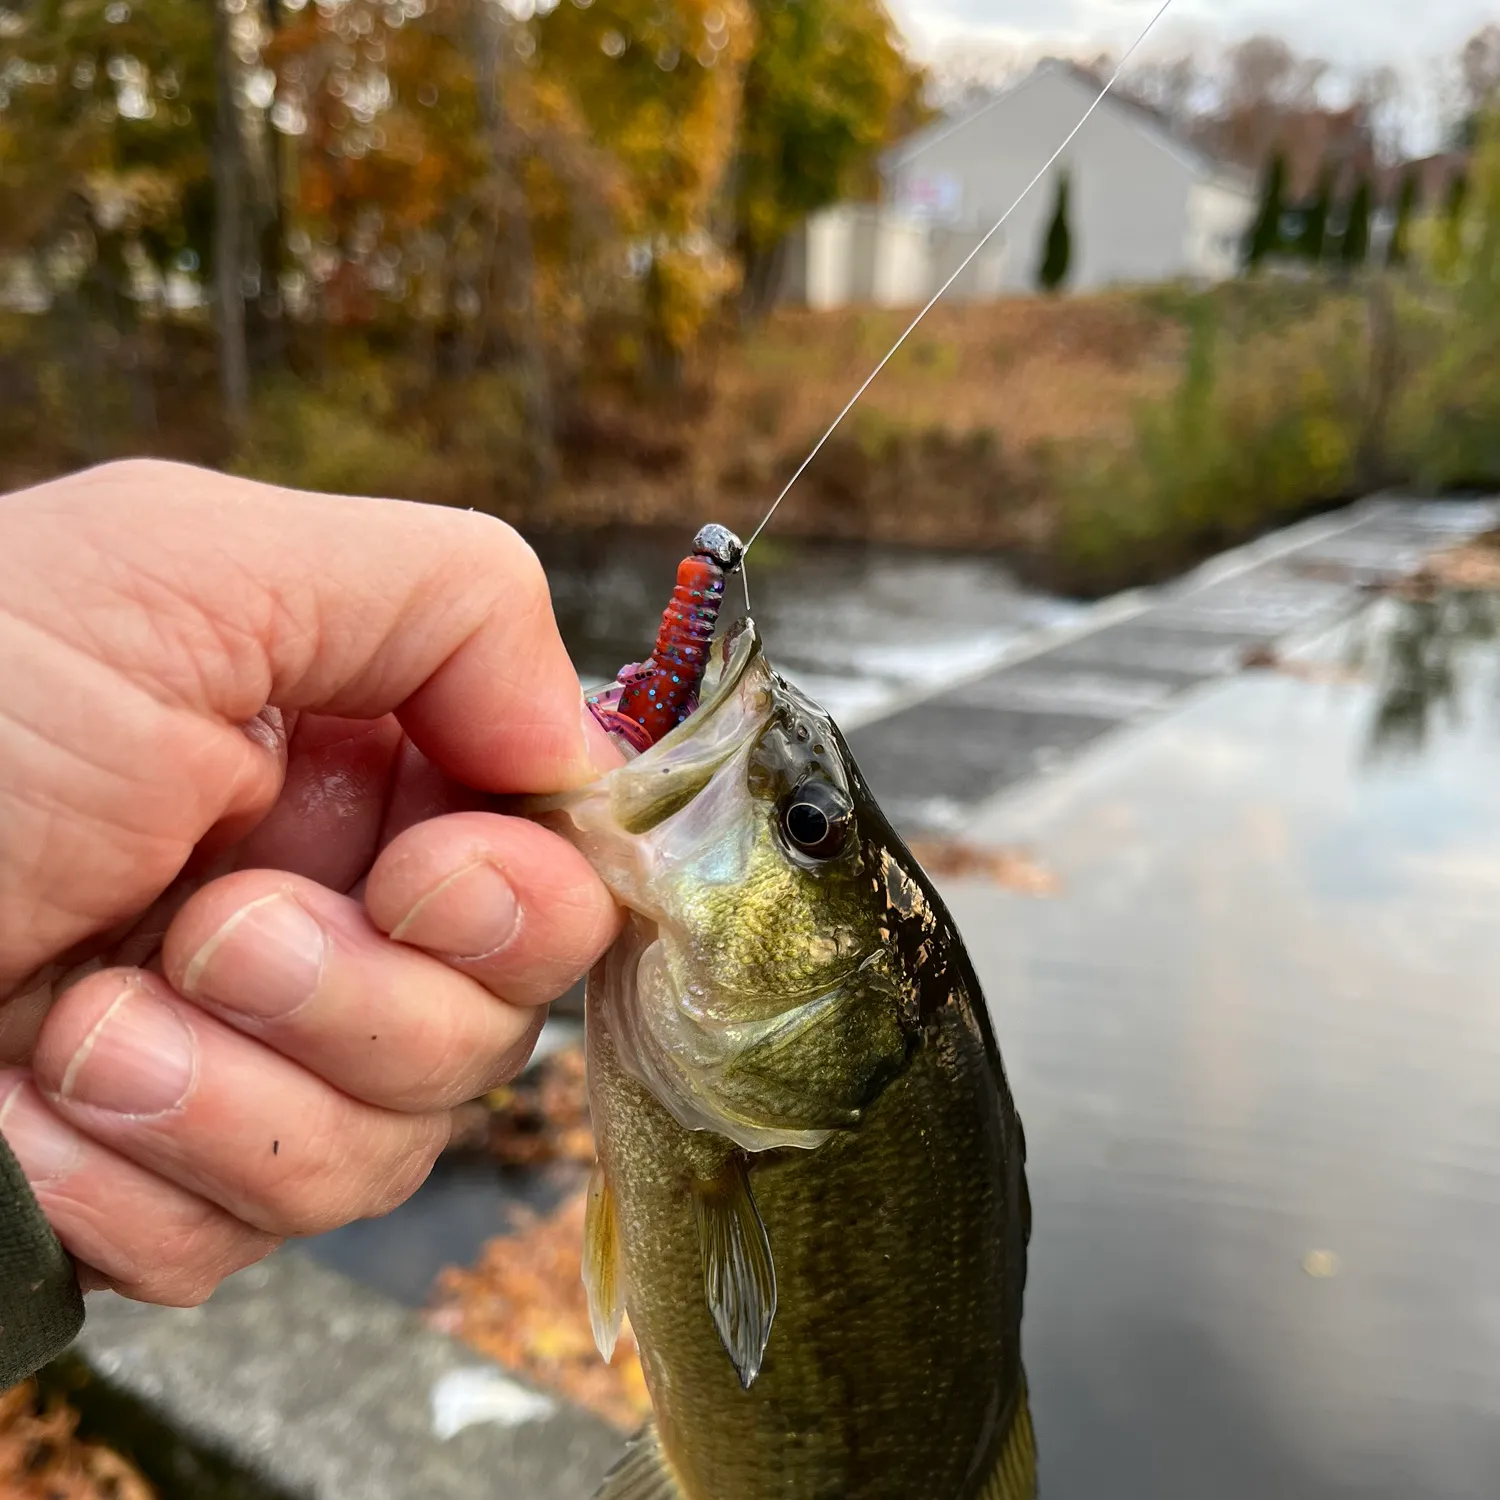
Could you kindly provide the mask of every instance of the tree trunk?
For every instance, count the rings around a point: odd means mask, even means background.
[[[258,296],[254,305],[254,349],[257,370],[284,368],[287,359],[285,313],[282,301],[282,281],[285,268],[285,140],[267,118],[264,124],[265,162],[264,204],[259,207],[258,242]],[[264,0],[265,19],[273,44],[282,23],[282,0]]]
[[[537,496],[552,489],[557,479],[556,427],[549,371],[535,299],[535,249],[529,207],[520,174],[522,159],[521,142],[501,98],[512,53],[498,7],[485,0],[475,0],[479,34],[477,54],[479,97],[490,159],[493,224],[492,262],[481,284],[492,314],[496,300],[503,304],[507,318],[504,332],[521,385],[523,409],[532,464],[532,481]]]
[[[249,406],[249,379],[243,291],[245,180],[243,143],[235,94],[237,71],[232,45],[229,18],[222,0],[213,0],[215,34],[216,123],[212,147],[215,194],[214,250],[214,303],[223,416],[232,435],[239,436],[247,422]]]
[[[743,289],[740,300],[741,315],[744,321],[751,323],[759,322],[773,309],[782,286],[788,252],[788,240],[784,238],[767,250],[754,249],[742,238],[741,258],[744,269]]]

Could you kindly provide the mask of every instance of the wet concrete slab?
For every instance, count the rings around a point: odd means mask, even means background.
[[[567,1500],[588,1500],[619,1452],[620,1436],[601,1422],[523,1384],[489,1361],[421,1325],[414,1315],[295,1252],[285,1252],[232,1278],[200,1309],[151,1308],[110,1295],[93,1295],[77,1352],[120,1399],[136,1403],[207,1452],[225,1455],[256,1482],[253,1492],[297,1500]]]
[[[1060,880],[1060,894],[1038,901],[971,882],[941,881],[982,978],[1028,1136],[1034,1221],[1023,1345],[1033,1396],[1044,1494],[1069,1500],[1260,1500],[1262,1496],[1493,1500],[1500,1471],[1500,1017],[1500,607],[1489,601],[1388,602],[1297,649],[1294,672],[1257,671],[1202,689],[1167,716],[1119,731],[1059,774],[996,799],[974,815],[967,837],[1028,848]]]
[[[1118,721],[1113,717],[986,707],[958,695],[925,703],[921,712],[905,714],[852,737],[854,753],[861,768],[889,815],[917,823],[942,824],[962,816],[962,810],[986,797],[997,783],[1017,782],[1055,763],[1057,758],[1094,740]]]
[[[1144,606],[1034,652],[853,729],[847,738],[875,793],[898,826],[919,833],[948,833],[964,826],[974,803],[1064,762],[1123,722],[1167,709],[1177,696],[1241,670],[1250,652],[1359,610],[1369,598],[1370,586],[1410,573],[1431,553],[1493,525],[1497,510],[1492,502],[1414,502],[1388,498],[1295,527],[1213,561],[1151,595]]]

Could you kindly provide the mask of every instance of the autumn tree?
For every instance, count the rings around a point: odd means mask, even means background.
[[[244,429],[249,415],[249,372],[245,328],[244,285],[247,230],[244,211],[246,166],[238,103],[239,70],[234,48],[233,19],[226,0],[210,0],[214,24],[215,120],[211,146],[214,193],[214,309],[217,334],[221,393],[225,420],[237,435]]]
[[[1189,50],[1165,57],[1149,58],[1133,63],[1126,79],[1121,80],[1128,94],[1155,109],[1176,128],[1186,132],[1200,116],[1213,86],[1209,68],[1196,52]]]
[[[744,307],[753,314],[765,309],[776,289],[786,235],[809,214],[843,196],[873,192],[875,155],[919,119],[922,75],[906,60],[888,13],[878,0],[753,0],[755,43],[745,74],[741,129],[734,164],[735,242],[745,270]]]
[[[1255,35],[1229,49],[1223,62],[1219,106],[1205,134],[1205,143],[1226,158],[1248,164],[1264,163],[1270,154],[1284,146],[1282,138],[1287,118],[1316,107],[1320,85],[1327,72],[1327,64],[1318,59],[1302,57],[1280,38]]]
[[[532,23],[541,77],[564,80],[596,144],[612,156],[622,175],[617,229],[640,294],[650,372],[658,383],[673,384],[708,317],[739,281],[728,245],[730,230],[726,184],[740,118],[741,76],[753,42],[753,20],[744,0],[595,0],[589,7],[563,3]]]
[[[79,441],[78,458],[93,459],[103,452],[105,381],[112,371],[126,379],[135,424],[150,430],[156,418],[143,309],[158,304],[174,276],[212,265],[210,147],[215,124],[213,11],[196,0],[161,0],[133,7],[114,0],[39,0],[6,13],[0,47],[0,257],[25,266],[41,285],[73,392],[68,407]],[[107,329],[110,355],[99,337]]]

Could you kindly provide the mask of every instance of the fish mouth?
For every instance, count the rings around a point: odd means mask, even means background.
[[[775,684],[752,619],[744,617],[713,643],[697,709],[653,746],[607,774],[588,791],[606,790],[613,819],[624,834],[644,834],[689,804],[731,760],[759,736],[774,710]],[[567,806],[566,801],[553,799],[553,807]]]

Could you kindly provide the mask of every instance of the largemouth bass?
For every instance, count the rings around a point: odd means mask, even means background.
[[[771,669],[752,624],[745,620],[714,644],[699,705],[659,743],[583,791],[533,804],[531,812],[579,846],[629,915],[623,934],[588,979],[586,1047],[598,1159],[590,1189],[584,1267],[596,1337],[607,1358],[626,1309],[640,1348],[655,1417],[599,1491],[600,1500],[1014,1500],[1035,1493],[1035,1456],[1019,1342],[1030,1213],[1022,1131],[971,962],[940,897],[874,802],[840,733],[828,716]]]

